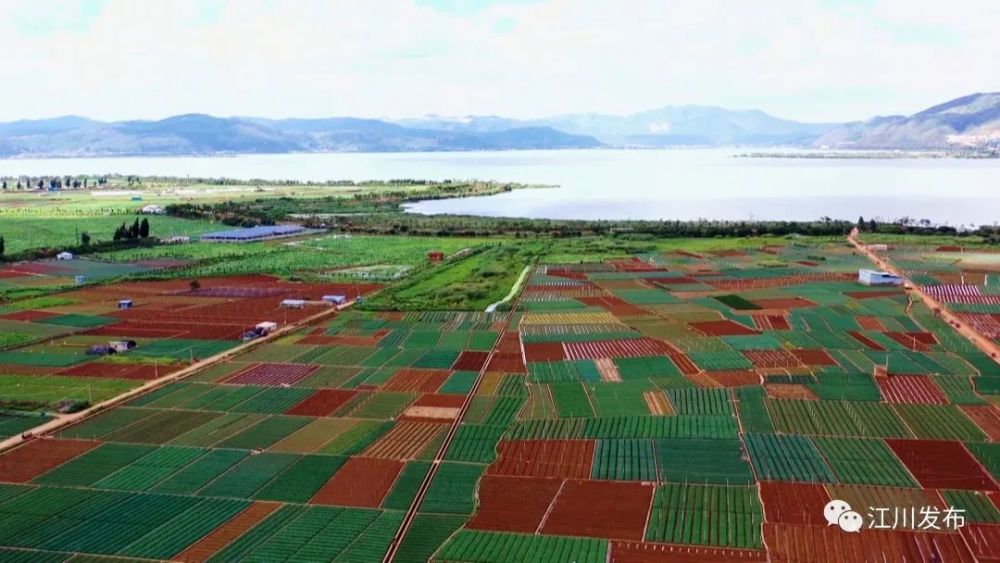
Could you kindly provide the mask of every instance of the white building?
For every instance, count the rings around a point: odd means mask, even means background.
[[[143,206],[140,210],[140,213],[147,214],[162,215],[166,213],[164,208],[162,206],[153,204]]]
[[[864,285],[870,286],[881,285],[891,285],[898,286],[902,285],[903,281],[901,277],[889,272],[861,269],[858,273],[858,282]]]
[[[69,252],[65,251],[64,251],[57,254],[56,257],[57,260],[73,260],[74,258],[73,254]]]

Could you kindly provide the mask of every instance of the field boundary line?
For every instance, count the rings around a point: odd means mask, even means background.
[[[73,414],[61,416],[57,416],[48,422],[6,439],[0,442],[0,452],[6,451],[34,439],[49,435],[55,431],[84,421],[111,408],[118,406],[126,401],[159,388],[169,383],[176,382],[230,358],[241,354],[266,343],[271,343],[279,337],[311,323],[333,315],[353,305],[356,299],[338,307],[332,307],[304,319],[287,324],[264,338],[255,339],[200,361],[185,368],[155,380],[149,381],[137,387]]]
[[[516,311],[513,307],[508,316],[503,330],[491,349],[486,361],[480,369],[474,384],[449,430],[435,457],[431,462],[431,466],[404,517],[403,522],[393,538],[383,559],[383,563],[389,563],[393,561],[411,525],[442,462],[446,453],[456,434],[484,378],[491,361],[497,352],[515,316]]]

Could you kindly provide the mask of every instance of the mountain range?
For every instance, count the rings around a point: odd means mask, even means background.
[[[254,117],[217,117],[201,114],[187,114],[154,121],[103,122],[76,116],[0,123],[0,157],[35,157],[192,155],[309,152],[377,152],[552,149],[583,149],[609,147],[646,148],[696,146],[788,146],[817,148],[892,149],[994,149],[1000,147],[1000,93],[977,93],[952,100],[909,116],[895,115],[848,123],[807,123],[782,119],[757,110],[732,110],[709,106],[670,106],[626,116],[589,113],[560,115],[527,121],[496,116],[441,117],[437,116],[392,120],[345,117],[314,119],[270,119]]]

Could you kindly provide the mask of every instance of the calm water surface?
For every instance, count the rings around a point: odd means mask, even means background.
[[[312,180],[417,178],[422,179],[484,179],[560,185],[557,189],[523,190],[495,196],[421,202],[408,206],[411,212],[565,219],[783,219],[810,220],[825,216],[855,220],[859,215],[889,219],[907,216],[954,224],[992,224],[1000,220],[1000,160],[910,159],[752,159],[732,157],[743,151],[736,149],[634,151],[612,150],[435,153],[246,155],[237,157],[201,157],[0,160],[0,175],[98,174],[116,172],[120,174]]]

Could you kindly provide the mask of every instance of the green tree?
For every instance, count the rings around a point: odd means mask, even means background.
[[[4,237],[0,234],[0,256],[3,256],[5,252],[5,241]]]
[[[139,226],[139,236],[142,238],[148,238],[150,233],[150,225],[147,219],[143,218]]]
[[[85,247],[89,246],[89,245],[91,241],[91,237],[88,232],[85,231],[81,233],[81,245]]]

